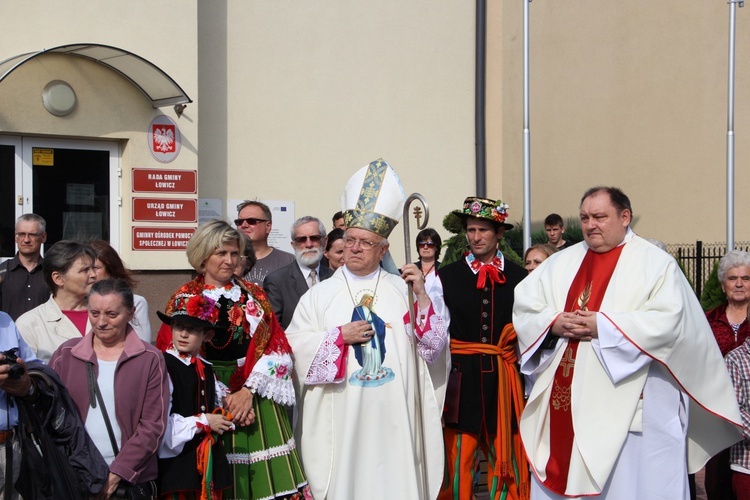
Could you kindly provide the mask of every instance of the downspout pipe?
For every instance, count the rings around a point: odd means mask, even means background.
[[[487,49],[486,45],[487,31],[487,0],[476,0],[476,11],[475,90],[475,162],[476,196],[486,198],[486,114],[485,110],[486,102],[486,55]]]

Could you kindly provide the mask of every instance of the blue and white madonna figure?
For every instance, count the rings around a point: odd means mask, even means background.
[[[352,321],[364,320],[370,324],[375,334],[366,343],[353,345],[356,360],[362,368],[352,374],[349,380],[349,384],[365,387],[375,387],[380,386],[394,379],[394,372],[389,368],[382,366],[386,352],[385,342],[386,324],[372,309],[373,303],[373,296],[366,293],[355,308],[352,315]]]
[[[403,264],[400,276],[384,271],[380,264],[389,247],[387,239],[402,215],[406,197],[400,181],[391,167],[381,158],[358,170],[347,182],[340,201],[346,225],[344,241],[345,263],[331,277],[302,294],[286,333],[293,352],[296,370],[294,379],[299,406],[295,429],[305,470],[314,498],[372,500],[388,498],[437,498],[443,478],[444,460],[441,419],[447,377],[450,366],[447,348],[449,319],[442,296],[442,288],[434,285],[428,294],[421,271],[412,263]],[[412,329],[409,312],[414,310],[416,322]],[[413,288],[413,301],[408,295],[408,284]],[[424,440],[414,439],[421,434]]]

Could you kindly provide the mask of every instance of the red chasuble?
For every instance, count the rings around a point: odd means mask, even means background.
[[[575,359],[579,340],[569,339],[562,359],[556,370],[553,381],[553,390],[550,399],[550,456],[545,469],[546,474],[545,487],[561,495],[565,495],[574,435],[572,421],[571,388],[575,366]],[[572,312],[577,310],[598,311],[624,245],[621,245],[605,253],[598,253],[588,250],[571,285],[566,299],[565,312]]]

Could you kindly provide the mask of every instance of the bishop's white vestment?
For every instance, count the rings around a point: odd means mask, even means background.
[[[407,288],[402,278],[379,270],[367,277],[356,277],[343,266],[329,279],[318,284],[301,297],[291,323],[286,332],[293,351],[299,414],[296,420],[295,434],[306,475],[316,500],[434,499],[438,494],[443,476],[443,449],[441,417],[450,359],[446,346],[448,317],[440,295],[432,297],[433,305],[419,313],[425,316],[423,327],[417,329],[419,359],[416,368],[411,346],[412,336],[405,316],[408,312]],[[385,323],[385,337],[373,346],[384,353],[381,364],[374,363],[383,377],[369,382],[361,374],[363,370],[352,346],[343,344],[338,327],[352,321],[354,308],[368,295],[373,297],[371,311]],[[415,443],[417,409],[413,389],[418,382],[421,394],[421,410],[425,443],[428,492],[423,494],[420,478],[421,449]]]
[[[700,304],[674,258],[629,230],[597,315],[598,339],[579,342],[570,393],[574,439],[565,497],[603,494],[606,498],[684,498],[687,473],[699,470],[711,456],[740,439],[741,422],[735,396],[722,358]],[[589,247],[583,242],[551,256],[516,287],[513,320],[522,354],[521,371],[535,380],[521,420],[521,435],[535,478],[531,498],[564,498],[543,487],[550,451],[550,401],[554,376],[568,341],[559,337],[554,347],[543,346],[546,335],[559,314],[564,311],[568,291]]]

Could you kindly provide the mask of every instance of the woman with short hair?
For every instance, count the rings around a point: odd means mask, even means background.
[[[57,349],[50,360],[50,365],[59,375],[74,401],[89,434],[111,469],[108,478],[100,497],[109,499],[117,490],[136,489],[142,495],[132,498],[152,498],[156,493],[155,484],[158,474],[157,450],[165,430],[168,416],[169,390],[165,361],[161,352],[138,337],[130,324],[135,309],[132,291],[126,282],[120,279],[105,279],[93,284],[88,299],[88,312],[92,328],[85,337],[68,340]],[[117,498],[131,498],[118,492]]]
[[[45,303],[21,315],[16,322],[17,328],[26,342],[37,354],[38,358],[47,363],[55,350],[66,340],[83,337],[90,329],[89,316],[86,307],[86,297],[96,279],[94,268],[95,252],[89,245],[71,240],[61,240],[50,247],[45,253],[43,267],[44,279],[52,293],[51,298]]]
[[[748,309],[750,305],[750,253],[739,250],[731,250],[719,261],[718,278],[726,298],[724,303],[706,313],[707,318],[723,357],[744,343],[750,335],[750,322],[748,318]],[[734,499],[732,484],[732,471],[730,467],[730,453],[728,448],[710,459],[706,465],[705,486],[708,499]],[[748,477],[746,473],[736,472],[744,478]]]
[[[105,279],[121,279],[127,283],[131,289],[135,287],[136,282],[133,278],[131,273],[125,266],[117,251],[108,243],[102,240],[96,240],[90,243],[96,254],[96,259],[94,265],[97,281]],[[152,339],[152,334],[149,316],[148,304],[145,298],[141,295],[133,294],[135,311],[131,324],[141,340],[151,343]]]

